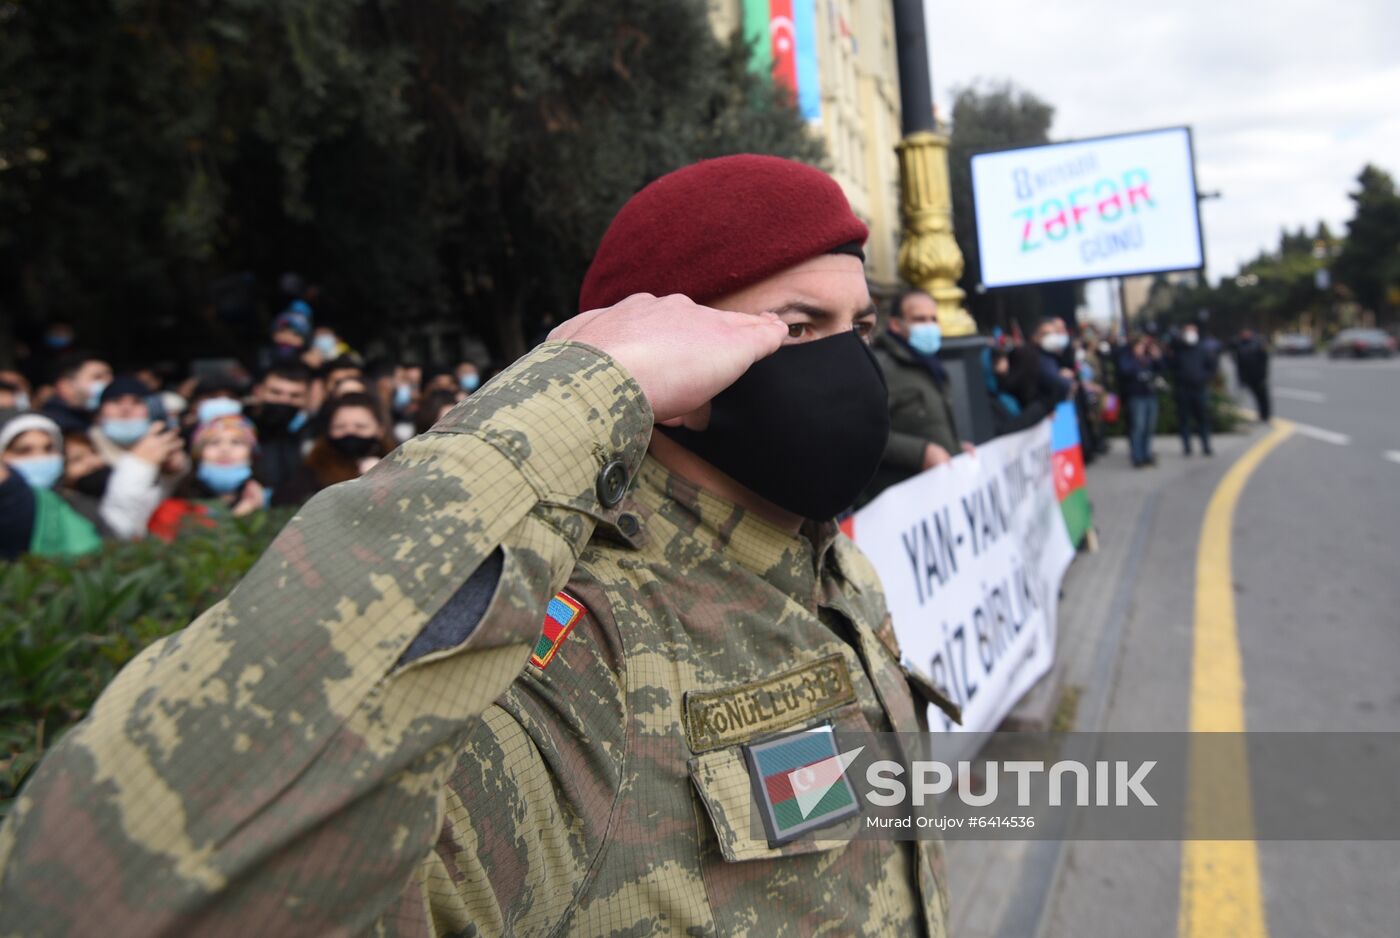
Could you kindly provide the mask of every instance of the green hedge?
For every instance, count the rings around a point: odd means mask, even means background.
[[[1233,399],[1222,391],[1212,388],[1208,394],[1208,409],[1212,432],[1219,433],[1233,432],[1239,428],[1242,418]],[[1180,433],[1174,392],[1164,391],[1158,394],[1159,407],[1156,433],[1160,435],[1174,435]],[[1104,424],[1108,436],[1126,436],[1128,423],[1128,400],[1120,397],[1120,413],[1117,421]]]
[[[125,663],[155,640],[180,629],[228,593],[261,554],[293,513],[289,510],[225,519],[213,529],[187,525],[173,544],[155,540],[110,545],[100,554],[71,563],[28,556],[0,566],[0,814],[32,767],[65,729],[81,719],[102,689]]]

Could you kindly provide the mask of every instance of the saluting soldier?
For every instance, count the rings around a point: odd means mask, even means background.
[[[27,935],[660,935],[943,935],[947,899],[939,844],[837,837],[860,807],[835,798],[793,813],[790,772],[835,732],[920,731],[932,687],[903,666],[874,570],[833,521],[873,476],[889,433],[885,384],[865,342],[876,320],[860,256],[867,232],[829,176],[777,157],[736,156],[698,163],[656,180],[624,205],[604,237],[581,290],[581,310],[540,346],[363,476],[314,497],[225,601],[133,660],[35,772],[0,835],[0,932]]]

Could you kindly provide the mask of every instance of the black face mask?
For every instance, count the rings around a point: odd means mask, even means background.
[[[281,403],[265,403],[260,406],[255,417],[255,422],[260,432],[265,435],[283,435],[287,433],[291,422],[299,412],[299,408],[289,404]]]
[[[756,364],[711,402],[709,427],[702,431],[662,426],[659,430],[757,494],[788,511],[819,522],[831,518],[849,506],[875,475],[889,435],[888,395],[883,373],[866,344],[853,331],[821,340],[784,347]]]
[[[112,467],[104,467],[90,472],[74,481],[71,486],[75,491],[93,498],[101,498],[105,491],[112,472]]]
[[[342,455],[354,459],[359,459],[370,455],[379,441],[377,437],[369,436],[346,435],[346,436],[328,438],[331,448]]]

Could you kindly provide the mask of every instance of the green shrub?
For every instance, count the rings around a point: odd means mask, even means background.
[[[228,593],[261,554],[291,515],[290,510],[224,519],[216,527],[186,526],[173,544],[153,539],[107,546],[101,553],[78,561],[61,561],[28,556],[0,566],[0,814],[32,767],[65,729],[81,719],[103,688],[126,662],[155,640],[180,629]]]
[[[1212,386],[1208,392],[1208,411],[1212,432],[1217,433],[1234,432],[1240,427],[1241,416],[1235,403],[1230,396],[1216,386]],[[1155,433],[1162,435],[1176,435],[1180,429],[1177,413],[1175,395],[1171,390],[1158,392],[1158,416]],[[1104,425],[1108,436],[1127,436],[1129,406],[1127,398],[1121,398],[1119,418],[1113,423]]]

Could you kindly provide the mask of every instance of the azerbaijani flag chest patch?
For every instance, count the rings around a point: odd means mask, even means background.
[[[839,753],[831,724],[824,724],[762,742],[744,746],[755,797],[770,845],[779,846],[813,830],[832,825],[860,812],[860,804],[845,771],[862,750]]]
[[[563,591],[559,591],[548,603],[542,631],[528,662],[542,671],[553,660],[564,640],[584,613],[585,608],[579,601]]]

